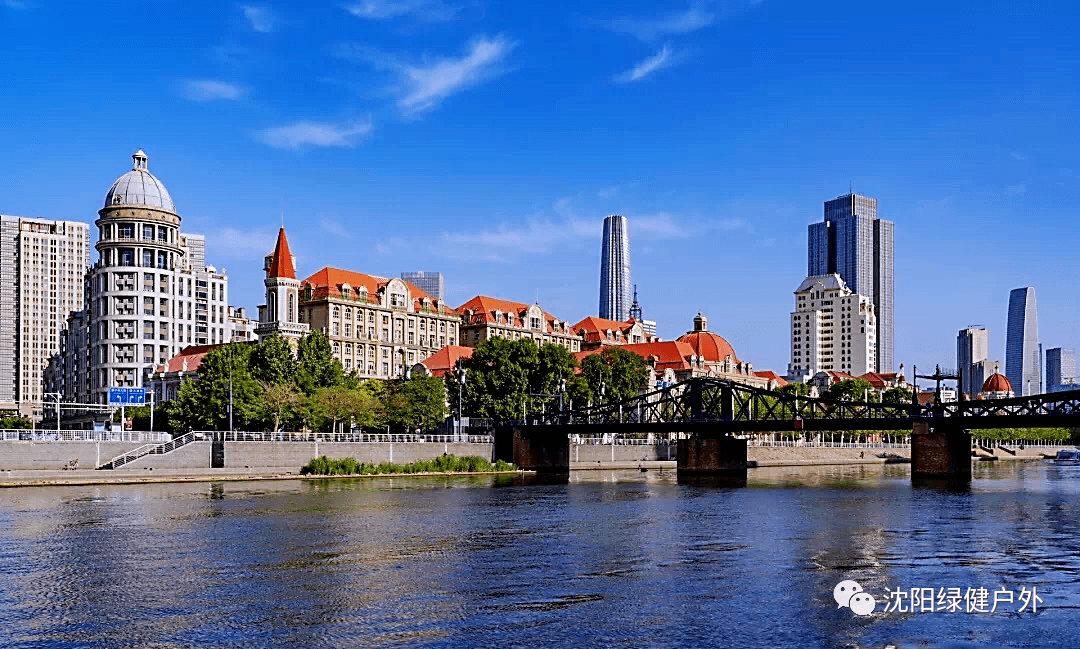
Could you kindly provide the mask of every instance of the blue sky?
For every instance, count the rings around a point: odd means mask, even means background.
[[[130,154],[141,147],[175,200],[185,231],[207,234],[209,262],[229,270],[231,302],[253,309],[262,302],[261,257],[270,251],[282,213],[302,277],[328,265],[389,277],[406,270],[438,270],[446,276],[448,301],[454,306],[479,293],[540,304],[571,322],[597,311],[600,234],[604,215],[618,212],[629,217],[634,277],[645,312],[667,340],[688,331],[697,310],[757,369],[786,370],[792,293],[806,273],[806,226],[821,219],[823,201],[854,190],[879,198],[879,215],[896,223],[896,362],[954,365],[956,330],[975,323],[990,327],[992,357],[1003,359],[1008,290],[1035,285],[1044,346],[1080,346],[1078,274],[1080,180],[1078,7],[1073,3],[813,3],[777,1],[535,3],[439,0],[357,0],[265,3],[0,1],[0,213],[93,221],[111,182],[130,168]]]

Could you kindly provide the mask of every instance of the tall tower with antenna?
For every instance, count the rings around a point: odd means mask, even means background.
[[[601,255],[599,313],[600,318],[618,321],[626,321],[630,316],[632,288],[630,257],[630,245],[628,233],[627,217],[619,215],[612,215],[605,218],[604,222]]]

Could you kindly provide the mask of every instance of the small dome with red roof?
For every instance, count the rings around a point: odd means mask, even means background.
[[[707,319],[699,312],[694,319],[694,330],[680,337],[677,341],[689,344],[694,350],[696,355],[708,362],[722,362],[728,359],[737,363],[738,359],[732,346],[722,337],[707,330]]]
[[[994,372],[984,383],[982,387],[982,392],[987,393],[998,393],[1013,392],[1013,388],[1009,380],[1004,375]]]

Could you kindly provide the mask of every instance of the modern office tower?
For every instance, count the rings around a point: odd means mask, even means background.
[[[1005,373],[1018,397],[1042,393],[1041,370],[1041,348],[1039,344],[1035,292],[1033,287],[1026,287],[1011,290],[1009,299],[1006,346]]]
[[[852,193],[824,203],[824,222],[810,224],[808,231],[808,276],[820,276],[837,273],[852,292],[872,298],[877,318],[876,372],[894,372],[894,276],[893,272],[894,242],[894,222],[877,218],[877,199]]]
[[[960,376],[960,393],[975,396],[979,391],[983,383],[987,377],[977,377],[973,374],[977,371],[977,363],[988,359],[988,331],[983,327],[969,327],[960,331],[957,338],[957,370]]]
[[[616,321],[625,321],[629,319],[632,295],[631,266],[630,261],[630,246],[626,216],[612,215],[605,218],[604,223],[601,256],[599,317]]]
[[[89,223],[0,215],[0,409],[13,410],[36,421],[41,419],[45,368],[60,349],[61,332],[66,328],[68,313],[84,308],[84,276],[89,263]]]
[[[795,291],[796,309],[791,315],[791,358],[787,375],[796,379],[806,379],[821,371],[840,371],[856,377],[875,370],[877,325],[874,305],[870,297],[855,293],[846,286],[840,276],[835,274],[807,277]]]
[[[1079,382],[1076,372],[1076,350],[1072,348],[1051,348],[1046,351],[1046,388],[1048,392],[1053,392],[1071,389]]]
[[[109,387],[147,387],[149,374],[188,345],[223,344],[231,339],[226,275],[205,263],[205,237],[180,233],[181,219],[165,186],[148,171],[146,154],[140,149],[133,156],[133,169],[117,179],[108,192],[97,221],[99,261],[88,272],[90,398],[93,403],[106,403]]]
[[[440,300],[444,300],[444,279],[441,272],[425,271],[416,271],[412,272],[401,272],[400,278],[411,283],[425,292],[432,297]]]

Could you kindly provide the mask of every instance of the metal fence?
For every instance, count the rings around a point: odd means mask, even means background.
[[[254,432],[232,431],[197,431],[195,436],[203,435],[207,439],[218,439],[230,442],[256,441],[261,442],[324,442],[385,443],[464,443],[489,444],[493,442],[493,435],[447,434],[398,434],[354,432],[334,433],[300,432]]]
[[[0,440],[5,441],[112,441],[126,442],[157,443],[172,441],[173,437],[170,433],[155,431],[112,431],[72,430],[0,430]]]

